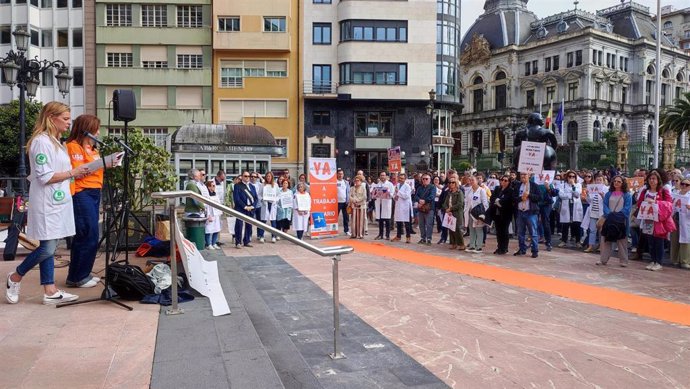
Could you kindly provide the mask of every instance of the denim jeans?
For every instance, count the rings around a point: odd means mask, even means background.
[[[518,211],[517,220],[517,230],[519,246],[519,252],[527,252],[526,239],[526,231],[528,228],[531,238],[531,249],[532,253],[538,253],[538,227],[537,222],[538,218],[538,214],[527,211]]]
[[[541,205],[539,208],[539,214],[541,218],[541,222],[539,224],[539,233],[544,237],[545,243],[547,247],[552,247],[552,237],[551,220],[552,205]]]
[[[470,239],[468,247],[476,249],[482,249],[484,244],[484,227],[475,227],[469,226],[470,235]]]
[[[68,284],[82,285],[90,280],[97,252],[99,240],[99,207],[101,194],[100,189],[84,189],[73,196],[73,202],[75,225],[75,236],[73,237],[70,254],[70,263],[68,271],[67,280]]]
[[[40,271],[40,279],[41,285],[54,285],[54,254],[59,240],[55,239],[53,240],[41,240],[38,248],[28,255],[20,265],[16,267],[16,272],[23,277],[34,267],[39,263]]]
[[[434,218],[435,218],[433,209],[426,213],[418,212],[418,223],[420,231],[421,239],[427,241],[431,241],[432,237]]]
[[[217,232],[215,233],[206,233],[205,236],[205,242],[206,246],[208,246],[215,245],[218,241],[219,233]]]
[[[349,215],[347,212],[347,202],[342,202],[344,203],[338,203],[338,211],[339,215],[342,211],[343,224],[345,233],[349,232]]]
[[[588,240],[588,245],[591,247],[595,245],[598,241],[598,232],[596,224],[598,220],[597,218],[590,218],[588,226],[589,235]]]
[[[649,252],[651,256],[652,262],[655,262],[659,264],[663,264],[664,250],[664,245],[666,240],[663,238],[656,237],[652,235],[646,235],[645,233],[644,238],[647,240]]]
[[[262,222],[276,228],[277,224],[276,220],[259,220]],[[257,228],[257,237],[259,238],[263,238],[265,233],[264,229]],[[267,206],[267,214],[270,215],[273,206],[278,206],[272,203],[268,203],[264,206]],[[257,214],[256,212],[256,219],[260,219],[261,215],[261,210],[260,207]],[[274,236],[273,233],[272,236]]]
[[[254,209],[254,213],[253,217],[257,220],[261,221],[261,207]],[[264,230],[257,227],[257,238],[263,238],[264,236]],[[251,237],[251,232],[250,235]]]

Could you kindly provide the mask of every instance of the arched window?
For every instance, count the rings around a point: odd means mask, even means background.
[[[647,143],[651,145],[652,143],[653,145],[653,126],[651,123],[648,127],[647,132]]]
[[[482,77],[480,76],[476,76],[473,81],[473,85],[479,85],[483,83],[484,82]]]
[[[609,123],[607,125],[607,130],[612,130],[614,129],[614,125],[613,121],[609,121]]]
[[[506,108],[507,104],[507,85],[504,83],[495,86],[494,91],[494,105],[495,109],[502,109]],[[502,70],[496,74],[495,80],[502,80],[506,79],[506,74]]]
[[[664,69],[662,72],[662,77],[665,78],[669,78],[670,76],[669,70],[668,69]]]
[[[679,72],[676,77],[676,80],[680,82],[684,81],[683,80],[683,74],[680,72]]]
[[[593,125],[593,142],[599,142],[601,139],[601,126],[599,120],[596,120]]]
[[[473,100],[472,105],[473,103],[473,113],[483,112],[483,103],[484,91],[482,87],[478,87],[472,91]],[[482,76],[476,76],[473,81],[473,85],[480,85],[484,82]]]
[[[495,77],[495,80],[501,80],[506,79],[506,75],[505,72],[501,71],[497,73]]]
[[[673,23],[671,21],[667,21],[663,24],[663,28],[666,29],[674,28],[673,27]]]
[[[623,132],[627,132],[627,125],[624,123],[622,123],[621,126],[621,131]]]
[[[577,141],[578,139],[578,125],[576,121],[572,121],[568,123],[567,128],[567,138],[568,142],[573,141]]]
[[[647,74],[652,75],[654,74],[654,67],[650,64],[647,68]]]

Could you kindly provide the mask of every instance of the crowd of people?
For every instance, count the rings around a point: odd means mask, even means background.
[[[458,172],[451,170],[437,175],[425,172],[412,174],[380,172],[377,178],[367,177],[360,170],[350,179],[340,168],[337,173],[337,194],[338,212],[342,220],[342,232],[354,239],[364,239],[373,225],[373,240],[412,243],[412,235],[418,235],[418,244],[447,244],[449,249],[475,253],[482,253],[489,235],[495,235],[496,243],[495,255],[509,254],[512,240],[518,239],[513,256],[529,255],[537,259],[541,248],[551,252],[554,244],[561,248],[579,249],[587,253],[599,253],[598,265],[606,265],[612,255],[618,255],[620,266],[627,266],[630,255],[641,261],[645,252],[649,254],[648,270],[660,271],[666,253],[670,252],[671,264],[690,270],[690,235],[689,226],[690,205],[683,199],[690,189],[690,171],[636,170],[634,183],[613,168],[608,170],[571,170],[538,176],[514,172]],[[295,183],[286,170],[276,178],[271,171],[264,176],[256,172],[244,172],[225,186],[225,172],[220,171],[204,185],[204,172],[192,169],[188,188],[232,207],[241,212],[286,232],[292,229],[300,240],[309,229],[310,205],[309,185],[303,173]],[[206,248],[218,249],[217,237],[221,227],[220,214],[189,199],[185,211],[208,214]],[[235,247],[252,247],[252,226],[237,220],[233,229]],[[260,228],[255,236],[259,243],[265,243],[264,232]],[[640,214],[640,208],[653,213],[652,218]]]

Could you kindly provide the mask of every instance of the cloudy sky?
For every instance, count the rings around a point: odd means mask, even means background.
[[[575,7],[572,1],[550,0],[528,0],[528,9],[541,18],[559,13]],[[462,20],[462,35],[466,32],[474,22],[478,16],[483,13],[484,0],[461,0]],[[620,4],[620,0],[580,0],[577,8],[592,12],[601,9]],[[677,9],[681,9],[685,7],[690,7],[690,2],[687,0],[661,0],[662,7],[666,5],[672,5]],[[657,0],[635,0],[635,2],[649,7],[652,14],[656,14]]]

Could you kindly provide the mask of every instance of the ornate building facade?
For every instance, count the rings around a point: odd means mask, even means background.
[[[467,32],[461,50],[461,83],[465,96],[465,110],[454,121],[454,135],[462,140],[455,153],[467,157],[481,168],[494,168],[500,165],[496,155],[512,152],[512,133],[524,124],[528,113],[541,111],[545,117],[553,102],[553,118],[563,102],[565,113],[561,131],[553,129],[561,144],[603,141],[603,132],[610,130],[626,133],[632,149],[637,144],[650,144],[655,114],[655,80],[657,71],[661,72],[661,106],[669,105],[683,92],[690,90],[690,57],[666,37],[662,37],[661,69],[656,69],[656,31],[649,9],[634,2],[629,2],[600,10],[595,14],[575,9],[541,19],[527,9],[527,0],[486,0],[484,13]],[[688,146],[687,135],[678,140],[683,148]]]

